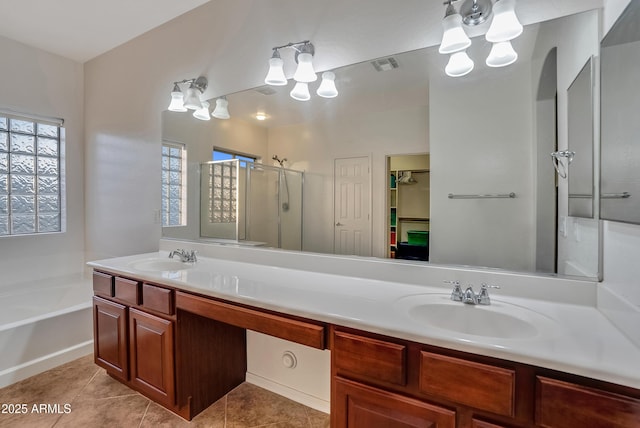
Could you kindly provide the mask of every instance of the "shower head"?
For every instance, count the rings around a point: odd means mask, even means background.
[[[280,159],[279,158],[277,155],[273,155],[272,158],[272,160],[274,160],[279,163],[279,164],[282,168],[284,164],[287,160],[286,158]]]

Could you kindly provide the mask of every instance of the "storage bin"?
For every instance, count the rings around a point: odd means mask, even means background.
[[[429,231],[410,230],[407,231],[408,239],[408,244],[411,245],[424,246],[428,246]]]

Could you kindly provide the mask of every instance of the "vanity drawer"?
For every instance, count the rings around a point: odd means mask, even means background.
[[[442,355],[421,351],[420,356],[420,367],[419,388],[422,393],[439,397],[472,407],[494,413],[513,417],[515,412],[515,370],[493,366]]]
[[[101,272],[93,271],[93,289],[95,294],[108,297],[114,297],[114,280],[112,275],[106,274]]]
[[[201,297],[178,291],[176,295],[176,308],[228,324],[251,330],[298,343],[319,349],[325,349],[325,329],[324,324],[305,321],[245,307],[212,299]]]
[[[592,428],[617,428],[636,427],[640,425],[640,400],[633,398],[553,379],[537,376],[536,381],[536,410],[535,421],[537,425],[544,427],[558,427],[581,426]]]
[[[173,290],[167,289],[146,283],[142,285],[142,306],[147,309],[169,315],[174,315],[174,294]]]
[[[119,277],[115,277],[115,293],[114,297],[120,300],[129,304],[136,305],[140,304],[140,282]]]
[[[407,347],[404,345],[340,331],[334,331],[332,350],[333,360],[338,374],[351,375],[362,378],[403,386],[407,385],[406,367]]]

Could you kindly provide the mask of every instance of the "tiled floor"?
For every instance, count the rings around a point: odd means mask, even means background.
[[[104,370],[93,364],[93,356],[87,356],[12,385],[0,390],[0,427],[36,428],[89,427],[135,427],[144,428],[170,427],[251,428],[255,427],[274,428],[329,428],[329,419],[327,415],[245,382],[190,421],[184,420],[109,377]],[[26,404],[26,414],[4,413],[15,411],[10,405]],[[39,404],[50,405],[48,409],[44,406],[41,413],[37,412]]]

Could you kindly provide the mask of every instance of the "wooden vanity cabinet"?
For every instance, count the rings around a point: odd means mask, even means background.
[[[145,307],[143,297],[143,282],[126,278],[116,277],[100,272],[94,272],[94,292],[99,295],[93,296],[94,308],[94,359],[96,364],[106,369],[107,373],[139,391],[155,401],[168,407],[175,407],[176,400],[175,387],[175,344],[174,339],[175,321],[174,317],[164,316],[157,307],[165,308],[167,305],[157,304],[158,299],[150,298],[151,308]],[[152,290],[145,293],[152,296],[162,296],[173,291],[144,283],[144,290]],[[104,298],[111,293],[111,299]]]
[[[543,427],[559,427],[582,426],[592,428],[625,428],[640,427],[640,396],[637,391],[630,391],[635,397],[616,392],[604,391],[593,386],[587,386],[543,376],[536,376],[536,388],[537,394],[535,419],[538,426]]]
[[[107,300],[97,296],[93,296],[94,316],[94,360],[96,364],[106,369],[108,373],[115,377],[124,381],[128,380],[129,373],[128,368],[128,338],[127,307],[121,304]]]
[[[640,390],[519,363],[431,346],[342,327],[332,326],[330,334],[330,343],[332,354],[332,428],[399,427],[512,428],[640,428]]]
[[[332,427],[390,427],[410,427],[455,428],[456,419],[455,411],[401,395],[342,378],[335,378],[333,382],[335,404],[332,409]]]
[[[136,388],[155,401],[161,404],[171,406],[175,404],[174,336],[174,322],[131,308],[129,312],[129,341],[130,381]]]

